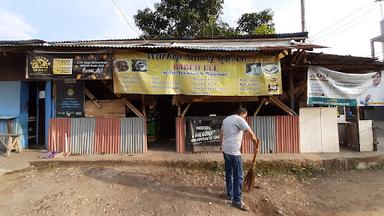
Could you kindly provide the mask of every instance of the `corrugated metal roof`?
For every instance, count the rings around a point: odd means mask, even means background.
[[[145,38],[146,41],[186,41],[209,40],[234,40],[238,39],[242,40],[247,39],[285,39],[283,38],[300,39],[298,40],[306,39],[308,35],[308,32],[297,32],[295,33],[284,33],[278,34],[256,35],[240,35],[236,36],[206,37],[197,37],[193,38],[187,37],[174,37],[152,38]],[[84,40],[62,41],[57,41],[54,43],[106,43],[113,42],[111,43],[122,42],[126,43],[128,42],[143,41],[143,39],[141,38],[135,38],[131,39],[113,39],[91,40]]]
[[[0,47],[6,47],[49,48],[105,48],[128,49],[179,49],[192,50],[215,51],[271,51],[289,49],[304,49],[323,48],[325,47],[312,44],[297,42],[306,38],[307,33],[302,33],[281,34],[269,35],[247,36],[242,36],[227,38],[198,38],[192,39],[178,38],[153,40],[131,39],[115,40],[98,40],[76,41],[48,42],[40,40],[18,41],[0,41]]]
[[[372,72],[372,70],[384,70],[384,62],[377,61],[375,58],[363,57],[339,55],[320,53],[308,52],[306,55],[307,62],[299,65],[299,66],[316,65],[326,67],[333,70],[339,70],[348,73],[359,73]]]

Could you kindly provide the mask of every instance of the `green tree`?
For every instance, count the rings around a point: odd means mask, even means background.
[[[195,37],[201,35],[200,31],[203,29],[207,29],[210,22],[210,18],[213,17],[216,21],[222,12],[223,0],[161,0],[161,2],[154,4],[155,12],[148,8],[139,11],[134,17],[136,25],[143,31],[144,37],[157,38],[166,36],[167,37]]]
[[[210,17],[208,23],[202,27],[196,35],[198,37],[207,37],[230,36],[234,36],[239,35],[235,28],[230,27],[228,24],[219,19],[213,18],[215,17]]]
[[[238,21],[238,25],[237,30],[242,34],[254,35],[255,34],[271,34],[275,33],[275,30],[273,20],[273,11],[270,9],[266,9],[264,10],[259,12],[253,13],[244,13]]]
[[[258,13],[247,13],[242,15],[238,22],[238,27],[234,28],[221,20],[220,16],[222,13],[222,7],[224,0],[161,0],[159,3],[155,3],[153,12],[149,7],[139,11],[134,17],[136,25],[142,30],[144,37],[149,38],[182,37],[206,37],[229,36],[234,36],[242,34],[270,34],[275,33],[273,18],[273,13],[271,9],[267,9]]]
[[[251,32],[251,35],[262,35],[275,34],[276,32],[274,27],[270,27],[266,24],[262,23],[264,24],[262,24]]]

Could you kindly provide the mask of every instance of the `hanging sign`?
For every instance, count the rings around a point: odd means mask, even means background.
[[[323,67],[315,66],[308,66],[307,83],[307,101],[309,105],[356,106],[384,106],[384,85],[381,72],[376,72],[361,74],[349,74],[331,70]]]
[[[175,52],[158,53],[148,52],[131,52],[120,52],[114,53],[113,70],[114,89],[115,93],[142,94],[167,94],[174,95],[178,94],[191,95],[241,96],[276,95],[282,93],[281,72],[279,56],[272,56],[248,55],[241,53],[221,53],[215,52],[197,53]]]
[[[64,54],[47,54],[31,53],[27,55],[27,72],[26,79],[63,79],[98,80],[111,79],[111,54],[77,54],[75,55],[63,53]]]

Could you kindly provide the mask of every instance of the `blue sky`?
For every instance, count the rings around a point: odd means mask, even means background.
[[[153,8],[153,4],[159,0],[115,0],[124,11],[129,19],[130,26],[124,20],[122,16],[110,0],[0,0],[0,40],[15,40],[37,38],[49,41],[76,40],[134,38],[139,37],[139,30],[134,27],[133,15],[140,9],[147,7]],[[310,42],[331,47],[322,51],[328,53],[347,55],[370,56],[370,39],[380,35],[380,28],[379,23],[382,18],[380,4],[370,0],[305,0],[307,28],[310,34]],[[274,12],[274,20],[278,33],[301,32],[300,0],[271,0],[267,1],[257,0],[225,0],[222,18],[232,26],[236,26],[236,22],[242,13],[259,11],[270,7]]]

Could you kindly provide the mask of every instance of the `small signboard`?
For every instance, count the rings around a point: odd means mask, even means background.
[[[198,146],[221,146],[220,139],[220,134],[222,122],[225,117],[219,116],[213,117],[186,117],[186,141],[187,145]]]
[[[111,79],[112,69],[111,61],[112,56],[108,53],[100,54],[68,54],[64,53],[56,54],[48,54],[30,53],[27,57],[27,71],[26,78],[31,80],[36,79],[49,79],[62,80],[66,79],[89,80],[98,80]]]
[[[84,81],[68,80],[57,80],[56,83],[56,89],[57,94],[56,101],[56,117],[84,117],[84,99],[85,101],[84,94]]]

